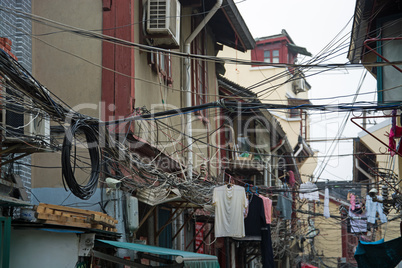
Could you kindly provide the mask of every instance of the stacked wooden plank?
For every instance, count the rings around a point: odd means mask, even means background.
[[[97,229],[105,231],[116,232],[116,225],[118,221],[112,217],[104,213],[69,207],[40,203],[39,205],[34,207],[36,218],[44,223],[48,224],[52,224],[73,227],[79,227],[84,228]]]

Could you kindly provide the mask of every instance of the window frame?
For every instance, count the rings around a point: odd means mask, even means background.
[[[173,82],[172,75],[172,65],[171,54],[158,51],[150,51],[148,55],[148,62],[151,67],[151,69],[162,77],[164,82],[167,86],[172,86]]]
[[[263,54],[263,61],[267,63],[280,63],[280,49],[264,49]],[[269,55],[267,57],[266,55],[267,51]],[[277,55],[274,55],[274,52],[277,52]]]

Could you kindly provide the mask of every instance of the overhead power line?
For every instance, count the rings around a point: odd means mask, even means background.
[[[182,115],[188,113],[214,108],[221,108],[233,111],[242,110],[245,115],[248,111],[262,109],[272,110],[283,109],[293,110],[292,109],[315,110],[322,111],[341,112],[362,111],[366,110],[373,111],[396,109],[401,108],[401,104],[385,105],[356,105],[356,103],[333,105],[322,105],[304,104],[295,106],[293,105],[271,104],[265,103],[241,103],[233,101],[227,101],[223,99],[217,101],[195,106],[181,108],[163,111],[150,114],[127,117],[122,119],[103,122],[99,122],[102,124],[108,125],[140,120],[152,120],[174,116]],[[357,104],[363,104],[367,102],[361,102]]]
[[[147,51],[157,51],[181,57],[213,61],[216,62],[221,62],[239,64],[261,66],[270,66],[282,68],[291,67],[295,68],[298,67],[319,68],[330,69],[341,67],[362,68],[364,64],[356,63],[339,63],[317,64],[299,64],[277,63],[268,63],[260,61],[242,60],[233,58],[217,57],[205,55],[193,54],[188,54],[172,50],[160,48],[132,42],[118,38],[98,33],[94,31],[87,30],[69,25],[68,25],[33,14],[24,12],[4,6],[0,6],[0,10],[11,13],[16,16],[23,17],[42,24],[67,32],[90,38],[100,39],[100,40],[124,46],[135,47]],[[396,65],[402,64],[402,61],[397,61],[393,62],[381,62],[365,63],[364,66],[373,67]]]

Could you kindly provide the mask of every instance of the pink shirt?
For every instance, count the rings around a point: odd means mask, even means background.
[[[267,197],[265,197],[261,195],[258,196],[263,200],[265,216],[267,225],[268,224],[271,224],[271,218],[272,204],[272,200]]]
[[[351,194],[350,201],[352,211],[353,210],[355,209],[355,195],[353,194]]]

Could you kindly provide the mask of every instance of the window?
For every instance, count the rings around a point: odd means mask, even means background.
[[[299,109],[290,109],[289,112],[289,117],[292,118],[300,118],[301,116],[301,110]]]
[[[402,34],[402,23],[400,20],[401,13],[396,17],[386,17],[379,20],[380,29],[378,30],[381,35],[380,39],[377,40],[378,47],[376,53],[378,57],[379,61],[386,62],[384,61],[395,62],[402,61],[402,40],[399,39]],[[390,65],[388,66],[383,66],[377,67],[377,78],[378,98],[378,102],[382,104],[389,104],[402,103],[402,87],[401,83],[402,79],[402,65]]]
[[[149,65],[151,66],[152,70],[161,75],[166,85],[172,85],[173,82],[172,77],[171,58],[171,54],[169,53],[155,52],[149,52]]]
[[[279,63],[279,50],[272,50],[272,63]]]
[[[264,62],[271,63],[279,63],[279,50],[265,50],[264,53]]]
[[[270,63],[271,61],[271,56],[270,56],[271,54],[269,50],[265,50],[267,51],[264,51],[264,62],[266,62]]]
[[[296,107],[301,106],[307,104],[311,104],[311,103],[308,99],[304,99],[288,98],[288,105],[291,106]],[[303,109],[293,108],[294,109],[289,109],[289,117],[292,118],[301,118]]]
[[[308,135],[308,113],[302,109],[296,108],[292,109],[289,109],[289,113],[288,116],[289,118],[300,119],[300,134],[303,138],[307,139]],[[301,106],[305,104],[311,104],[311,102],[307,99],[302,99],[288,98],[288,105],[290,106],[297,107]]]

